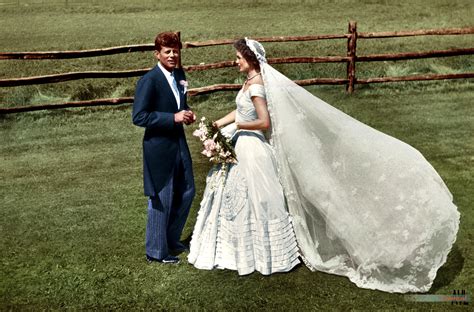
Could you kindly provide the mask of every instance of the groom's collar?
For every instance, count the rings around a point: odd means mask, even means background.
[[[164,75],[168,77],[168,76],[173,75],[173,72],[174,70],[170,72],[171,71],[169,71],[163,66],[162,65],[159,61],[157,65],[163,73]]]

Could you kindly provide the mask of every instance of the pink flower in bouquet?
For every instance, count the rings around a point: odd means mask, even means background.
[[[202,117],[199,124],[199,128],[193,132],[193,136],[198,137],[203,144],[204,149],[201,153],[210,159],[208,160],[217,164],[223,164],[223,168],[225,168],[225,165],[229,163],[235,163],[237,162],[234,150],[231,141],[221,134],[221,132],[211,122],[207,122],[205,117]]]
[[[201,141],[204,141],[206,137],[206,133],[207,134],[205,130],[201,128],[198,129],[197,129],[193,132],[193,136],[195,136],[199,138],[200,138]]]
[[[203,144],[206,151],[215,151],[216,147],[216,143],[212,139],[208,139],[204,141]]]
[[[213,156],[213,152],[212,151],[204,150],[200,153],[209,158],[211,158]]]

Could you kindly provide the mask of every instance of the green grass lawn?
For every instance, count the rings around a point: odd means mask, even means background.
[[[0,293],[2,310],[65,310],[145,309],[168,310],[397,310],[467,310],[468,306],[453,306],[448,303],[408,303],[406,295],[359,289],[346,278],[308,270],[303,265],[288,273],[265,277],[257,273],[242,278],[232,271],[201,271],[183,261],[179,266],[148,265],[143,257],[147,199],[142,195],[141,150],[142,130],[131,125],[129,104],[114,108],[67,109],[0,116],[0,217],[1,266]],[[351,1],[297,1],[274,1],[256,1],[255,9],[251,9],[251,1],[204,1],[200,5],[185,0],[178,5],[135,0],[130,2],[114,1],[115,5],[91,1],[89,6],[38,5],[0,8],[0,50],[6,51],[78,49],[151,42],[157,32],[163,30],[182,30],[183,41],[252,36],[343,33],[349,19],[357,20],[361,31],[373,31],[470,26],[474,9],[469,1],[360,1],[354,6]],[[473,235],[474,118],[472,81],[465,80],[357,86],[354,95],[347,95],[341,86],[315,86],[307,89],[329,103],[373,127],[407,142],[422,152],[447,184],[461,213],[461,223],[457,240],[447,262],[439,271],[430,294],[449,294],[455,289],[465,289],[472,296],[474,282]],[[99,80],[0,89],[0,105],[11,106],[112,96],[133,95],[135,79]],[[66,61],[0,61],[0,78],[89,69],[128,69],[153,66],[151,54],[139,54]],[[472,56],[430,60],[360,64],[360,76],[433,71],[473,71]],[[467,36],[373,42],[364,42],[358,47],[365,53],[473,46]],[[266,45],[269,56],[296,55],[341,55],[345,53],[345,41],[338,44],[329,42]],[[188,139],[193,157],[197,193],[182,239],[191,236],[209,164],[200,154],[200,142],[189,135],[194,127],[187,127]],[[200,117],[216,118],[233,109],[235,92],[189,98],[190,104]],[[293,79],[344,76],[344,65],[282,65],[277,67]],[[222,48],[182,51],[185,64],[231,59],[234,53],[228,46]],[[188,74],[191,87],[221,82],[237,82],[242,78],[232,69]]]

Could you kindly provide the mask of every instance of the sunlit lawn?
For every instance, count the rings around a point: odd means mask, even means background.
[[[146,198],[142,196],[141,163],[141,141],[143,130],[131,125],[129,104],[115,108],[69,109],[0,116],[0,215],[1,269],[0,290],[2,310],[88,309],[225,310],[425,310],[468,309],[445,303],[408,303],[406,295],[359,289],[346,278],[307,270],[303,265],[288,273],[265,277],[257,273],[242,278],[232,271],[199,271],[184,260],[179,266],[148,265],[144,258],[144,238],[146,214]],[[259,1],[254,10],[247,2],[206,1],[198,5],[190,1],[178,6],[167,4],[154,5],[147,1],[118,2],[116,7],[104,5],[61,7],[40,7],[0,8],[0,49],[5,51],[75,49],[149,42],[158,30],[180,29],[187,40],[204,40],[230,37],[345,32],[348,19],[356,19],[365,31],[467,26],[472,16],[470,1],[414,1],[401,4],[366,0],[348,10],[344,9],[350,2],[304,1],[292,6],[282,1]],[[430,293],[449,294],[455,289],[466,289],[471,295],[474,280],[473,245],[474,134],[473,83],[465,80],[377,85],[356,88],[356,94],[347,95],[342,87],[309,87],[311,92],[352,116],[415,147],[423,153],[447,184],[461,213],[461,224],[457,241],[445,265],[440,269]],[[133,94],[134,79],[90,80],[62,84],[0,89],[0,102],[6,106],[27,105],[65,98],[82,99]],[[79,69],[129,69],[151,66],[153,62],[149,53],[126,56],[99,58],[66,62],[0,62],[0,78],[57,72]],[[434,70],[473,71],[472,57],[397,63],[362,64],[358,69],[362,75],[377,75]],[[193,128],[188,127],[188,139],[193,155],[197,194],[182,239],[190,239],[209,164],[200,154],[200,143],[189,135]],[[190,98],[190,104],[200,117],[216,118],[233,109],[235,92]],[[292,44],[268,45],[269,55],[337,55],[345,53],[345,41],[339,46],[328,43],[301,45],[315,50],[301,50]],[[345,67],[336,65],[293,66],[286,65],[278,67],[292,78],[344,76]],[[188,81],[196,86],[220,82],[235,82],[242,78],[232,69],[188,74]],[[420,50],[436,44],[430,40],[408,39],[407,45],[367,43],[361,50],[377,52],[391,48],[402,50]],[[187,52],[182,56],[189,63],[233,58],[232,51],[228,46],[215,51]],[[446,48],[469,46],[467,39],[446,38],[436,41]]]

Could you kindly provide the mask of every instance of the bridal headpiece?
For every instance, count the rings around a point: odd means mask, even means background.
[[[267,63],[267,61],[265,57],[265,50],[263,46],[257,41],[256,40],[248,39],[246,36],[245,38],[246,44],[256,56],[259,63]]]

